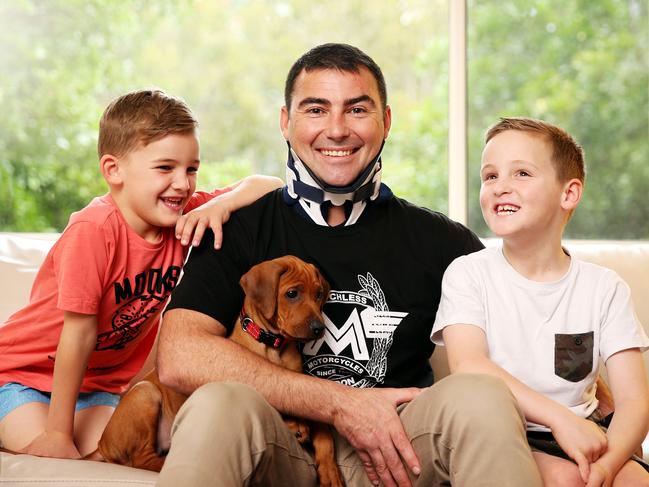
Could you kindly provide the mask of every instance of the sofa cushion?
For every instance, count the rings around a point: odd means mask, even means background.
[[[153,472],[116,465],[91,461],[42,458],[25,455],[16,455],[0,452],[0,485],[4,487],[40,486],[109,487],[121,486],[138,487],[151,487],[155,485],[157,474]]]

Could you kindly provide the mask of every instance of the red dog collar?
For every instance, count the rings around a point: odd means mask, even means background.
[[[258,325],[246,314],[244,308],[241,309],[240,316],[241,325],[244,331],[250,335],[257,341],[271,347],[278,349],[283,345],[285,338],[283,336],[269,332],[263,329]]]

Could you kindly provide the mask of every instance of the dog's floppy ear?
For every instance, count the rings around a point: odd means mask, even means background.
[[[317,267],[313,266],[316,272],[320,282],[323,288],[323,292],[324,298],[323,302],[326,303],[328,299],[328,296],[330,291],[330,287],[329,283],[324,277]]]
[[[276,310],[278,286],[280,277],[287,269],[287,264],[280,259],[276,259],[263,262],[252,267],[240,280],[240,284],[246,295],[255,305],[266,319],[270,320],[274,315]]]

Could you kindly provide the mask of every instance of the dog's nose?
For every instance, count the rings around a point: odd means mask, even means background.
[[[324,324],[321,321],[313,319],[309,324],[311,331],[315,337],[319,337],[323,332],[325,327],[324,328]]]

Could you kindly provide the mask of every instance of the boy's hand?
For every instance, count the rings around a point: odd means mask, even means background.
[[[611,476],[606,468],[602,466],[598,461],[590,465],[590,473],[586,487],[610,487],[612,484],[612,480]]]
[[[607,438],[604,432],[593,422],[579,417],[567,410],[567,414],[563,416],[561,422],[554,425],[552,431],[555,438],[563,450],[577,463],[582,480],[587,483],[591,474],[590,465],[596,461],[607,449]]]
[[[43,457],[79,459],[81,456],[75,444],[71,435],[56,431],[44,431],[28,445],[22,451],[27,454]]]
[[[218,198],[214,199],[182,216],[178,219],[175,230],[176,238],[180,240],[182,245],[190,245],[199,246],[206,228],[209,227],[213,230],[214,236],[214,248],[218,250],[221,246],[223,236],[222,225],[228,221],[232,209]]]

